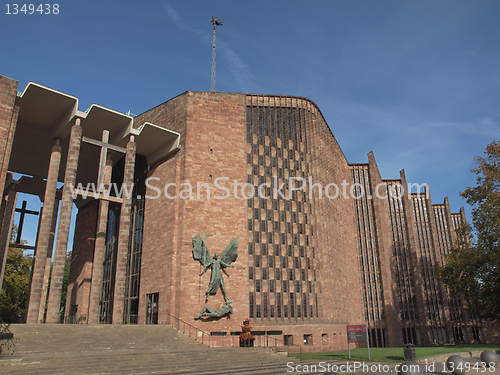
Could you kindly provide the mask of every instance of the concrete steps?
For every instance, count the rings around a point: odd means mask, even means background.
[[[285,374],[287,357],[262,348],[209,348],[168,326],[155,325],[127,326],[100,325],[96,326],[84,325],[14,325],[10,327],[16,341],[16,350],[13,356],[0,356],[0,374],[38,374],[42,375],[73,374],[114,374],[118,375],[167,374]]]

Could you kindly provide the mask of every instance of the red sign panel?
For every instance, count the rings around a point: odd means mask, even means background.
[[[366,325],[349,325],[351,326],[346,326],[347,330],[347,332],[366,332]]]
[[[367,334],[366,325],[353,325],[351,326],[346,326],[347,330],[347,336],[348,342],[367,342],[368,340]]]

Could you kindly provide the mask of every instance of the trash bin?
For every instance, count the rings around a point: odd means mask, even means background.
[[[407,361],[411,361],[415,360],[416,356],[415,351],[415,347],[413,344],[409,343],[403,345],[404,351],[404,360]]]

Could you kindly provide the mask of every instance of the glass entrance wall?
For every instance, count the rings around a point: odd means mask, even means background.
[[[140,276],[142,249],[143,230],[144,218],[144,208],[145,204],[143,195],[141,199],[134,198],[131,213],[131,233],[129,249],[127,256],[127,270],[125,286],[125,297],[123,323],[128,324],[137,324],[139,311],[139,294]]]
[[[124,310],[122,323],[131,324],[137,324],[139,305],[140,274],[141,264],[145,201],[144,197],[146,189],[145,182],[147,174],[147,158],[141,155],[136,156],[134,183],[132,198],[131,217],[130,238],[127,255],[127,268],[125,284]],[[106,249],[100,311],[100,323],[112,323],[112,317],[117,254],[121,204],[110,202],[109,209],[106,242]],[[113,166],[112,183],[119,188],[123,181],[124,157]],[[110,190],[111,195],[116,197],[116,191]]]
[[[146,190],[145,180],[147,176],[147,159],[143,156],[137,154],[134,180],[134,184],[131,213],[130,239],[127,256],[127,267],[125,283],[125,292],[123,318],[123,324],[138,324],[139,306],[140,276],[142,252],[144,221],[145,198]]]
[[[111,202],[109,206],[105,251],[105,256],[103,268],[103,276],[101,300],[100,306],[99,323],[112,323],[112,317],[114,294],[114,290],[116,267],[116,258],[118,243],[119,225],[119,221],[121,209],[121,204]]]

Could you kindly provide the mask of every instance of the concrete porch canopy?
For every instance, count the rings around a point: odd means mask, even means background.
[[[70,130],[76,118],[80,119],[84,137],[100,141],[104,130],[109,131],[109,144],[124,148],[131,136],[135,136],[138,154],[146,156],[149,165],[156,163],[180,147],[180,134],[148,122],[140,124],[134,123],[134,118],[130,116],[93,103],[85,112],[78,110],[78,98],[30,81],[22,92],[17,95],[16,104],[19,108],[19,115],[12,148],[8,171],[32,176],[41,180],[47,178],[49,161],[52,147],[57,139],[61,139],[62,157],[58,178],[59,183],[64,181],[65,170]],[[81,148],[76,184],[97,183],[101,147],[83,142]],[[114,163],[124,154],[110,151],[110,156]]]

